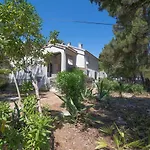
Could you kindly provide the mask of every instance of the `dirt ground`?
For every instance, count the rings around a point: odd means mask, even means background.
[[[54,137],[55,149],[52,150],[94,150],[96,146],[96,141],[97,141],[99,137],[103,137],[108,141],[109,145],[109,150],[111,150],[111,147],[115,145],[114,144],[112,140],[110,138],[108,139],[99,133],[99,122],[97,125],[97,121],[101,121],[105,123],[104,126],[108,126],[109,125],[113,122],[115,122],[119,125],[127,125],[128,123],[128,118],[130,122],[130,120],[131,116],[134,120],[138,115],[142,114],[148,118],[149,118],[150,112],[150,94],[146,93],[141,95],[136,95],[128,93],[123,93],[122,98],[118,93],[114,93],[108,98],[109,102],[105,101],[100,103],[95,101],[95,106],[90,110],[90,114],[93,119],[92,120],[92,127],[88,128],[88,129],[83,131],[82,129],[82,125],[75,126],[74,124],[64,123],[60,128],[56,129],[54,133]],[[65,111],[65,109],[61,107],[62,102],[54,93],[49,92],[45,93],[44,93],[40,96],[42,97],[41,102],[43,106],[48,105],[49,106],[51,110],[60,112]]]
[[[59,129],[56,129],[55,133],[54,131],[54,134],[55,150],[94,150],[96,146],[96,143],[95,143],[99,136],[99,134],[98,130],[93,128],[94,129],[87,129],[86,131],[82,131],[81,128],[82,127],[76,127],[76,126],[72,124],[66,123],[67,124],[63,124],[63,127]],[[42,96],[41,102],[42,106],[50,106],[50,109],[56,111],[65,111],[64,108],[61,108],[62,101],[53,93],[52,92],[48,92],[46,93],[42,93],[41,98]]]
[[[74,126],[75,125],[69,124],[68,123],[64,125],[63,128],[59,129],[58,129],[54,132],[55,140],[55,149],[58,150],[94,150],[96,146],[96,143],[95,143],[98,138],[99,133],[98,132],[96,129],[89,129],[85,131],[83,131],[79,128]]]

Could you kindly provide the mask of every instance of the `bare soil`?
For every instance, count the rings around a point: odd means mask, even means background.
[[[96,146],[96,140],[98,139],[99,135],[99,134],[98,130],[94,128],[90,128],[84,131],[82,129],[82,125],[75,126],[75,125],[67,123],[64,123],[62,127],[55,130],[54,135],[55,150],[94,150]],[[65,109],[61,107],[62,103],[62,102],[55,94],[51,92],[46,92],[48,93],[42,93],[41,96],[41,102],[42,106],[49,106],[51,110],[56,111],[65,111]]]
[[[96,143],[95,143],[99,136],[98,130],[93,128],[94,129],[90,129],[83,131],[82,131],[80,127],[76,127],[73,125],[68,123],[64,125],[63,128],[59,129],[58,129],[54,132],[55,140],[55,149],[58,150],[94,150],[96,146]]]
[[[110,137],[106,137],[99,133],[99,128],[102,124],[98,122],[104,122],[103,126],[108,126],[114,122],[121,126],[122,125],[127,125],[128,128],[128,116],[130,120],[130,115],[134,119],[137,115],[144,114],[145,116],[150,115],[150,94],[146,93],[141,95],[136,95],[128,93],[123,93],[122,98],[118,93],[114,93],[105,101],[98,102],[96,101],[92,101],[91,104],[94,104],[94,108],[93,106],[89,111],[89,115],[92,117],[90,126],[85,130],[81,130],[83,129],[83,125],[79,123],[76,127],[74,124],[67,123],[63,123],[61,127],[56,129],[54,133],[54,145],[55,145],[53,150],[94,150],[96,146],[96,141],[101,137],[105,138],[109,146],[108,150],[112,150],[112,147],[114,147],[114,143]],[[65,111],[65,109],[61,107],[62,103],[62,102],[54,93],[49,92],[45,93],[42,93],[41,98],[42,96],[41,102],[44,107],[45,105],[49,106],[51,110],[60,112]]]

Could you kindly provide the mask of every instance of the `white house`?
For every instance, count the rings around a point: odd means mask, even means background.
[[[99,66],[99,61],[97,57],[96,57],[88,51],[84,49],[82,44],[79,44],[78,47],[75,47],[71,45],[71,43],[66,44],[68,45],[63,44],[59,44],[53,45],[54,44],[49,44],[46,46],[45,47],[45,53],[48,52],[52,52],[53,54],[50,60],[50,63],[46,66],[39,64],[36,66],[32,67],[32,73],[36,75],[39,79],[39,85],[48,84],[49,84],[51,79],[56,77],[57,73],[60,72],[69,70],[72,68],[77,67],[84,71],[84,72],[87,76],[96,80],[100,77]],[[22,81],[29,78],[29,76],[22,71],[20,71],[16,73],[16,78],[19,80],[17,81]]]
[[[53,45],[49,44],[49,45],[45,47],[45,51],[48,52],[52,52],[53,54],[51,61],[48,65],[45,74],[48,78],[51,77],[55,77],[57,74],[59,72],[68,70],[74,67],[80,68],[80,69],[84,71],[84,72],[87,76],[97,80],[99,76],[99,62],[98,58],[86,50],[84,49],[82,44],[79,44],[78,47],[71,46],[71,43],[66,44],[68,45],[61,44]]]

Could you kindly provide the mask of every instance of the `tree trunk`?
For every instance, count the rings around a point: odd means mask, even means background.
[[[37,99],[38,109],[38,110],[42,115],[42,110],[40,101],[40,97],[38,84],[37,80],[33,78],[32,72],[31,71],[29,72],[32,83],[33,86],[35,90],[35,94]]]
[[[37,100],[38,106],[38,111],[42,114],[41,104],[40,101],[39,88],[37,82],[37,80],[33,80],[32,78],[32,84],[34,87]]]
[[[12,70],[12,76],[13,74],[14,81],[16,88],[19,100],[19,105],[21,105],[21,96],[20,92],[16,78],[14,72]]]

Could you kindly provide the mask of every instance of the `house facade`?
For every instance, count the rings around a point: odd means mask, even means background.
[[[56,77],[57,73],[60,72],[69,70],[72,68],[76,67],[84,71],[84,72],[87,76],[96,80],[99,78],[99,62],[98,58],[97,58],[89,52],[87,50],[83,49],[83,45],[81,44],[78,45],[78,47],[74,47],[69,43],[66,45],[62,44],[52,45],[50,44],[45,47],[45,51],[48,52],[52,52],[53,54],[49,64],[48,64],[46,72],[47,76],[47,78],[54,77]]]
[[[99,61],[97,57],[96,57],[88,51],[84,49],[82,44],[79,44],[78,47],[75,47],[71,45],[71,43],[66,44],[68,45],[62,44],[55,44],[57,45],[49,44],[43,48],[45,49],[45,53],[50,52],[52,53],[52,55],[49,62],[46,66],[40,63],[35,66],[29,67],[29,70],[32,70],[33,75],[35,75],[38,79],[39,87],[41,87],[44,85],[50,85],[50,87],[54,78],[55,80],[55,78],[59,72],[71,70],[69,69],[74,68],[76,67],[80,69],[90,78],[92,78],[96,80],[103,75],[100,71],[99,73]],[[26,74],[23,70],[16,72],[16,78],[21,85],[21,82],[26,80],[30,80],[29,74]]]

